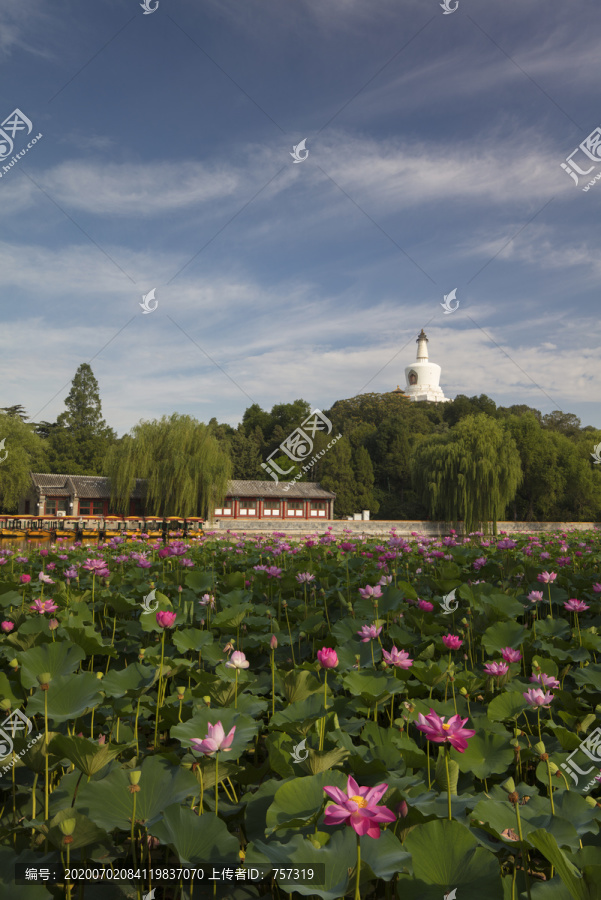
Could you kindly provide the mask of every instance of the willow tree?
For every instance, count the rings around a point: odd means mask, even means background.
[[[105,462],[105,473],[111,480],[111,502],[114,509],[127,514],[129,510],[129,499],[138,478],[146,480],[145,503],[147,514],[161,516],[209,516],[215,506],[219,506],[224,499],[231,474],[231,459],[213,433],[212,428],[189,416],[176,414],[158,420],[141,421],[120,441],[110,449]]]
[[[432,517],[455,523],[463,520],[466,534],[474,530],[475,526],[483,526],[486,531],[490,522],[496,535],[497,520],[503,516],[507,506],[513,499],[522,478],[520,455],[509,431],[502,423],[483,414],[466,416],[446,434],[429,436],[416,447],[412,463],[412,473],[415,487],[428,507]]]

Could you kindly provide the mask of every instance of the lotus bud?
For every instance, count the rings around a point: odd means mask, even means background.
[[[64,836],[71,836],[75,829],[76,823],[76,819],[72,818],[68,818],[59,823],[59,827],[61,832]]]
[[[128,776],[130,784],[134,786],[138,784],[140,780],[141,776],[141,770],[133,770],[128,772]]]
[[[178,686],[177,688],[177,692],[179,699],[183,699],[185,692],[185,686]]]
[[[9,663],[10,666],[16,671],[18,668],[19,667],[18,662],[16,658],[13,658]]]
[[[508,779],[501,784],[502,789],[509,793],[515,792],[515,783],[513,778],[509,777]]]
[[[467,688],[463,687],[461,688],[460,689],[460,694],[463,696],[467,696],[468,694]]]
[[[278,641],[276,635],[272,634],[270,642],[270,648],[273,650],[277,649],[278,645]]]
[[[45,672],[36,676],[41,690],[46,692],[49,688],[49,685],[52,677],[51,673]]]
[[[469,626],[468,625],[468,621],[466,618],[462,618],[461,620],[461,624],[465,627]]]
[[[97,679],[101,679],[104,677],[104,673],[99,671],[96,674]]]

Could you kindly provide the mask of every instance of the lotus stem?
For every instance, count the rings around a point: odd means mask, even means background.
[[[546,761],[549,783],[549,794],[552,814],[554,817],[555,813],[553,794],[552,777],[549,760],[547,757]]]
[[[448,818],[450,822],[452,820],[451,797],[450,785],[449,764],[449,758],[450,750],[447,746],[445,749],[445,762],[447,782],[448,809]]]
[[[218,772],[218,750],[215,756],[215,816],[218,817],[218,787],[219,783]]]
[[[354,900],[361,900],[360,887],[360,880],[361,858],[360,840],[360,836],[357,832],[356,836],[357,850],[357,867],[356,874],[355,889]]]
[[[519,809],[519,801],[515,801],[514,804],[516,814],[518,829],[522,852],[522,858],[528,898],[531,900],[529,875],[528,872],[528,854],[524,844]]]

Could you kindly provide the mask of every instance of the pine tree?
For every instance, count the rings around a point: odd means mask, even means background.
[[[102,417],[102,408],[97,381],[89,364],[81,364],[77,370],[72,382],[71,389],[65,401],[66,411],[59,415],[55,427],[50,428],[47,448],[51,471],[56,473],[71,474],[101,474],[103,457],[116,439],[115,432],[108,426]]]

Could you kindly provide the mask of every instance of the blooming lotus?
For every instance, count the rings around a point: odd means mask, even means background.
[[[191,743],[196,751],[207,755],[211,755],[219,751],[228,752],[231,747],[236,729],[236,725],[232,727],[226,737],[221,721],[219,721],[214,725],[208,722],[208,732],[204,739],[191,738]]]
[[[356,633],[361,636],[361,642],[367,642],[376,639],[380,634],[382,630],[382,626],[378,627],[375,625],[371,625],[369,626],[365,625]]]
[[[521,652],[509,647],[504,647],[501,652],[502,658],[507,662],[518,662],[521,660],[522,656]]]
[[[560,687],[560,683],[554,676],[548,675],[545,673],[539,673],[530,677],[530,682],[534,682],[539,684],[546,688],[551,688],[555,689]]]
[[[432,603],[426,600],[420,599],[418,603],[418,608],[424,611],[431,612],[434,608]]]
[[[533,603],[539,602],[543,600],[543,595],[542,591],[531,591],[528,595],[527,599],[528,599]]]
[[[542,583],[550,584],[556,580],[557,574],[553,572],[552,573],[546,572],[538,573],[537,580]]]
[[[442,636],[442,640],[445,646],[450,650],[456,650],[460,648],[463,642],[459,637],[451,634]]]
[[[38,576],[39,581],[40,581],[46,584],[54,584],[55,582],[48,576],[43,572],[40,572]]]
[[[308,572],[300,573],[296,576],[296,581],[300,584],[307,583],[315,581],[315,575]]]
[[[246,658],[245,654],[241,651],[234,651],[231,656],[229,660],[224,665],[229,668],[241,669],[245,669],[249,667],[249,663]]]
[[[467,739],[475,736],[475,730],[463,728],[468,719],[463,719],[457,714],[449,718],[448,722],[444,722],[445,717],[439,716],[432,708],[429,713],[426,717],[422,713],[418,714],[416,728],[424,733],[428,740],[438,743],[448,743],[460,752],[465,752],[467,745]]]
[[[7,633],[11,632],[14,628],[14,623],[7,620],[3,620],[1,624],[1,628],[3,632]]]
[[[537,688],[532,688],[522,694],[531,707],[532,708],[548,707],[552,701],[554,697],[550,692],[546,692]]]
[[[378,806],[378,802],[388,789],[388,784],[381,784],[372,788],[360,787],[352,776],[348,776],[346,793],[334,786],[324,786],[324,792],[335,802],[326,807],[324,824],[329,825],[349,824],[359,836],[366,835],[377,840],[380,836],[380,823],[390,823],[395,821],[395,814],[385,806]]]
[[[336,652],[331,648],[325,647],[317,651],[317,658],[322,668],[326,669],[335,668],[338,664],[338,658]]]
[[[52,599],[42,600],[38,599],[29,607],[31,611],[37,612],[41,614],[48,612],[54,612],[58,609],[58,605],[54,603]]]
[[[506,674],[509,668],[508,664],[505,662],[494,662],[484,665],[484,671],[486,674],[498,677],[502,676]]]
[[[31,575],[27,574],[22,574],[19,579],[19,580],[21,584],[26,584],[30,582],[31,580]]]
[[[569,611],[576,612],[583,612],[589,609],[590,607],[582,601],[575,599],[570,599],[564,603],[564,608]]]
[[[364,588],[359,588],[359,592],[363,599],[368,599],[372,597],[380,598],[382,595],[381,585],[377,585],[374,587],[368,585]]]
[[[394,645],[389,653],[383,649],[383,656],[387,664],[392,665],[398,668],[406,669],[412,666],[413,660],[409,658],[409,654],[403,650],[398,650]]]
[[[158,611],[156,614],[156,620],[159,626],[164,629],[172,627],[178,615],[174,612],[164,611]]]

